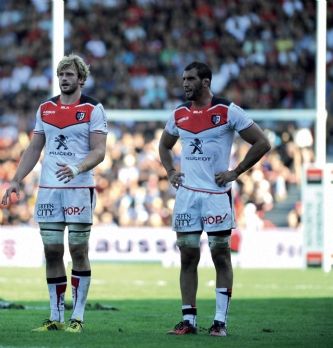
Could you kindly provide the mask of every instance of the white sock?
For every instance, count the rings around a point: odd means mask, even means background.
[[[216,312],[214,320],[216,320],[222,322],[227,323],[227,318],[230,300],[231,298],[232,289],[224,288],[216,288]]]
[[[83,321],[84,312],[88,293],[91,279],[91,271],[78,271],[72,270],[72,275],[71,279],[72,289],[73,311],[72,316],[71,314],[71,319],[75,319]]]
[[[50,302],[50,309],[51,311],[50,316],[50,320],[55,321],[64,322],[64,315],[65,307],[64,305],[65,293],[67,285],[67,280],[66,275],[62,277],[52,278],[47,278],[47,282],[49,294]]]
[[[196,326],[196,322],[197,308],[192,306],[193,305],[182,305],[183,321],[188,320],[195,328]]]

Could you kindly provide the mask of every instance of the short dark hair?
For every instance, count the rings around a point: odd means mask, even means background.
[[[212,78],[212,72],[208,65],[204,63],[195,61],[186,66],[184,70],[187,71],[192,69],[196,69],[199,77],[201,80],[205,78],[208,78],[211,82]]]

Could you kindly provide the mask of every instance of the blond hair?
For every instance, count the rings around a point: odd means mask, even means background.
[[[75,67],[78,73],[78,77],[83,80],[82,86],[83,86],[90,72],[89,69],[89,65],[86,64],[82,58],[77,55],[73,54],[69,54],[71,55],[65,56],[63,57],[59,63],[57,67],[57,75],[59,76],[60,72],[65,69],[69,67]]]

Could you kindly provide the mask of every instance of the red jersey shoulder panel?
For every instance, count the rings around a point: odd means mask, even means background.
[[[221,126],[228,122],[228,106],[219,104],[210,107],[206,109],[191,109],[185,106],[179,108],[175,110],[175,122],[177,127],[192,133],[196,134],[201,132],[207,130]]]
[[[61,129],[74,125],[82,123],[86,123],[90,121],[91,114],[95,106],[91,104],[67,105],[58,105],[51,101],[49,101],[41,105],[41,117],[42,121],[46,123]]]

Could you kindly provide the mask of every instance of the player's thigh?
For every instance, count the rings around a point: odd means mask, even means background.
[[[203,228],[207,233],[211,232],[220,231],[225,231],[230,229],[235,228],[235,222],[234,211],[231,196],[227,193],[223,194],[208,194],[202,197],[201,206],[201,217]]]
[[[92,225],[87,223],[69,223],[68,226],[68,240],[69,246],[71,250],[78,250],[80,249],[85,250],[87,247],[89,243],[90,234]]]
[[[80,224],[92,224],[93,218],[93,214],[96,203],[96,194],[94,188],[77,188],[75,189],[64,189],[62,197],[63,205],[63,210],[64,218],[67,224],[77,223]]]
[[[194,232],[177,232],[177,239],[176,244],[180,250],[180,254],[182,265],[191,265],[195,266],[199,263],[200,257],[200,245],[201,231],[196,231]]]
[[[231,236],[232,230],[230,229],[228,230],[224,230],[207,233],[208,239],[208,244],[211,251],[211,252],[225,250],[230,249]]]
[[[199,201],[199,193],[186,189],[180,186],[176,194],[174,209],[173,208],[172,226],[173,230],[177,232],[191,232],[202,231],[201,212]]]
[[[200,249],[200,245],[201,231],[196,231],[192,232],[177,232],[177,237],[176,244],[180,249],[184,248],[195,249]]]
[[[63,251],[64,239],[64,231],[66,226],[64,222],[39,222],[40,234],[44,245],[45,251],[55,251],[53,252],[59,251],[59,252]]]
[[[230,246],[232,229],[228,229],[230,230],[225,230],[207,233],[208,237],[208,243],[213,261],[216,267],[226,267],[226,264],[230,266],[231,258],[231,253]]]
[[[34,218],[36,222],[41,223],[50,223],[63,222],[64,220],[62,201],[62,193],[60,189],[53,189],[39,188],[38,192],[35,205]]]

